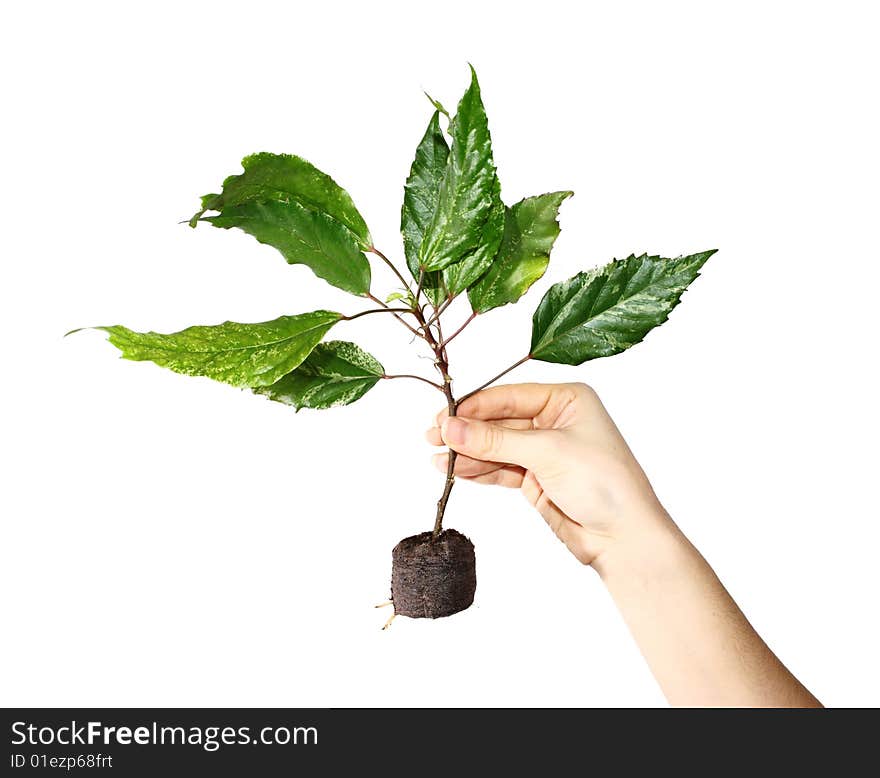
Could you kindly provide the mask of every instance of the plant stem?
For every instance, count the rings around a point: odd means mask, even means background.
[[[419,303],[419,298],[422,292],[423,283],[425,274],[425,271],[423,267],[420,267],[420,269],[418,281],[415,294],[413,299],[416,307],[418,307]]]
[[[457,401],[457,405],[459,405],[467,399],[490,385],[505,375],[532,358],[532,354],[529,354],[524,357],[513,364],[488,381],[463,396]]]
[[[434,335],[425,319],[424,314],[420,307],[416,306],[414,313],[419,321],[425,335],[425,339],[434,351],[435,355],[435,365],[443,380],[441,388],[447,400],[448,411],[450,416],[456,415],[457,404],[452,391],[452,379],[449,373],[448,362],[441,342]],[[432,538],[434,541],[438,538],[442,530],[442,523],[449,497],[454,484],[454,468],[457,455],[455,451],[449,449],[447,473],[443,491],[438,501]],[[438,319],[437,313],[433,318]]]
[[[374,247],[368,249],[373,253],[381,258],[395,274],[402,284],[404,288],[411,292],[411,287],[397,268],[383,253]]]
[[[424,338],[424,335],[418,330],[406,322],[398,313],[394,313],[395,318],[403,324],[410,332],[419,337]],[[366,295],[367,298],[389,310],[391,309],[386,303],[368,292]],[[412,313],[409,309],[407,312]]]
[[[435,308],[434,312],[430,320],[428,320],[427,325],[429,326],[433,324],[438,321],[440,316],[449,306],[451,304],[452,298],[450,298],[445,301],[437,308]]]
[[[477,314],[476,312],[473,312],[459,328],[454,333],[444,340],[442,341],[441,346],[444,348],[459,334],[476,318]]]
[[[342,319],[347,321],[351,321],[365,315],[381,313],[410,313],[412,309],[395,309],[386,306],[382,308],[365,310],[349,316],[343,316]]]
[[[449,449],[447,471],[443,491],[437,503],[437,509],[432,537],[436,541],[442,530],[442,524],[446,508],[455,480],[454,471],[457,454],[454,450]],[[454,398],[451,387],[451,379],[448,375],[448,367],[444,356],[441,365],[445,374],[443,389],[447,399],[449,416],[456,416],[457,404]]]
[[[386,374],[381,377],[384,379],[396,379],[405,378],[418,380],[428,384],[442,392],[444,391],[443,386],[437,383],[423,377],[411,374]]]

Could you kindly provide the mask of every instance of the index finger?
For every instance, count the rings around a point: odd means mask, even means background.
[[[491,387],[475,394],[465,400],[458,408],[458,415],[481,420],[508,419],[531,419],[539,415],[549,403],[558,386],[554,385],[535,383],[524,383]],[[444,409],[436,415],[436,422],[439,427],[448,415],[448,409]]]

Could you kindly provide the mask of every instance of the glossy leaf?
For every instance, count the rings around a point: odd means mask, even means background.
[[[497,178],[493,159],[488,123],[476,75],[472,68],[472,82],[459,103],[456,115],[450,126],[452,145],[438,194],[437,205],[419,248],[419,266],[428,271],[439,270],[472,254],[485,241],[484,228],[495,204],[494,194],[497,187]]]
[[[532,285],[543,276],[549,262],[550,252],[559,233],[558,212],[561,203],[574,193],[568,191],[562,191],[526,198],[506,209],[503,238],[497,255],[482,278],[467,291],[473,311],[481,313],[519,300]]]
[[[492,204],[487,220],[484,224],[481,240],[477,248],[463,259],[444,268],[443,272],[443,283],[448,297],[454,297],[465,291],[485,274],[496,258],[503,236],[505,217],[505,206],[501,199],[500,184],[496,175],[491,193]]]
[[[207,377],[236,386],[252,387],[272,384],[301,364],[333,325],[342,319],[342,315],[335,312],[320,310],[291,316],[283,316],[271,321],[256,323],[225,322],[215,326],[194,326],[175,333],[136,332],[120,325],[97,327],[109,333],[109,341],[121,351],[124,359],[139,361],[150,361],[182,374]]]
[[[330,341],[318,345],[300,366],[271,385],[255,388],[256,393],[295,407],[297,411],[304,408],[324,409],[340,405],[347,405],[359,399],[384,376],[384,368],[376,359],[353,343],[344,341]]]
[[[401,230],[407,264],[413,277],[418,280],[420,275],[419,252],[425,233],[431,222],[437,206],[440,186],[446,170],[449,148],[439,124],[439,113],[435,110],[423,137],[418,145],[408,178],[404,188],[404,197],[401,213]],[[422,280],[422,289],[436,306],[446,295],[442,289],[440,272],[426,272]]]
[[[222,228],[238,227],[263,243],[278,249],[290,264],[306,264],[320,277],[335,286],[356,295],[364,295],[369,291],[371,275],[368,261],[352,239],[351,232],[324,214],[308,210],[296,202],[265,201],[224,208],[220,216],[205,217],[201,219]]]
[[[678,304],[685,289],[698,276],[700,268],[716,252],[712,250],[671,260],[647,255],[613,261],[604,267],[581,273],[550,288],[534,313],[531,352],[533,358],[544,361],[576,365],[592,359],[617,354],[640,342],[650,330],[666,321],[671,310]]]
[[[258,240],[279,250],[290,264],[306,264],[319,276],[335,286],[357,295],[367,294],[370,286],[370,266],[362,251],[371,249],[371,238],[367,227],[348,194],[329,177],[305,160],[293,155],[259,153],[245,158],[242,163],[245,173],[228,177],[220,194],[212,194],[202,197],[202,209],[191,218],[190,225],[195,227],[200,220],[222,228],[238,227]],[[204,216],[205,211],[218,211],[216,216]]]

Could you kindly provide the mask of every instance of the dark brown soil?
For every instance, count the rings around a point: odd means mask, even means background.
[[[437,618],[451,615],[467,608],[472,604],[476,587],[476,579],[474,546],[467,537],[455,530],[443,530],[436,540],[432,540],[432,532],[427,532],[403,539],[394,548],[392,554],[392,597],[395,613],[417,618]]]

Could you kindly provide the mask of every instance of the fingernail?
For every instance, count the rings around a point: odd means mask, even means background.
[[[447,444],[454,445],[463,445],[466,441],[468,424],[464,419],[457,417],[449,417],[444,421],[442,429],[442,437]]]

